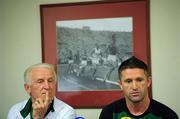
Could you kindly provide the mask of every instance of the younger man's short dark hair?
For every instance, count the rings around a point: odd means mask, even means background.
[[[119,77],[120,80],[121,78],[121,72],[126,69],[130,69],[137,68],[143,69],[147,77],[149,74],[149,70],[147,64],[143,62],[143,61],[139,59],[134,56],[133,56],[128,59],[122,62],[118,69]]]

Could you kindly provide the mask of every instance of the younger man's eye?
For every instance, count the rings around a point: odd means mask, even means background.
[[[137,81],[140,82],[144,80],[143,78],[137,78]]]
[[[128,79],[124,81],[127,83],[131,83],[133,81]]]

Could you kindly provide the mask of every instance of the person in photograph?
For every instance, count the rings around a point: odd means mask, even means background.
[[[120,86],[124,93],[124,98],[122,98],[109,104],[103,108],[101,113],[99,117],[99,119],[178,119],[178,117],[176,113],[171,109],[167,106],[149,97],[148,90],[151,84],[151,78],[149,74],[148,67],[143,61],[133,56],[123,62],[122,63],[119,67],[118,71],[119,75],[119,82]]]
[[[74,71],[73,70],[74,58],[72,50],[68,49],[68,56],[67,54],[68,64],[67,71],[65,71],[69,74],[73,73]]]
[[[113,34],[112,36],[112,40],[111,38],[110,43],[107,50],[108,54],[108,61],[111,62],[116,63],[117,59],[118,49],[117,51],[116,40],[116,34]]]
[[[96,42],[95,47],[92,52],[91,55],[92,53],[92,57],[99,59],[101,56],[101,50],[99,44],[97,44]]]
[[[26,69],[24,75],[24,85],[25,91],[29,94],[30,98],[27,100],[18,103],[11,107],[8,114],[7,119],[74,119],[75,117],[75,111],[72,107],[60,100],[55,97],[56,88],[57,78],[53,65],[45,63],[41,63],[30,66]]]

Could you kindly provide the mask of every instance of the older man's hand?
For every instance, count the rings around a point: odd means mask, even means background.
[[[44,93],[43,93],[41,97],[36,99],[33,103],[32,105],[33,109],[33,119],[43,119],[48,109],[49,105],[49,96],[48,92]]]

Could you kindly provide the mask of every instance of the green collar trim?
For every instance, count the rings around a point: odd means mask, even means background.
[[[33,119],[32,116],[32,101],[30,97],[29,100],[27,102],[25,106],[20,112],[23,118],[27,117],[30,112],[30,115],[31,119]],[[54,100],[52,100],[52,104],[51,102],[50,106],[47,111],[45,115],[46,116],[50,111],[53,112],[55,111],[53,106],[54,102]]]
[[[30,111],[31,113],[32,107],[32,102],[30,97],[29,99],[25,106],[20,112],[24,119],[29,113]]]

